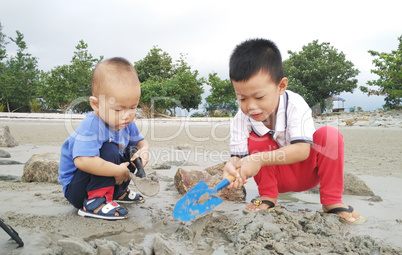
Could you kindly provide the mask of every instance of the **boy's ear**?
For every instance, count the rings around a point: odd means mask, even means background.
[[[98,111],[99,107],[99,101],[97,97],[91,96],[89,99],[91,108],[95,111]]]
[[[281,79],[281,82],[280,80],[278,87],[279,85],[279,94],[282,95],[285,91],[287,88],[288,82],[288,78],[285,77]]]

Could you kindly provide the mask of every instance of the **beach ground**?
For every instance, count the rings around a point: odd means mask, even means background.
[[[364,196],[344,196],[344,202],[358,209],[367,219],[366,223],[359,225],[349,225],[338,222],[335,216],[320,216],[316,212],[321,210],[319,195],[305,192],[282,194],[279,199],[280,208],[277,212],[243,216],[242,211],[248,201],[259,194],[252,179],[247,184],[247,202],[224,202],[209,213],[191,222],[179,222],[173,218],[172,211],[175,204],[181,196],[173,186],[173,177],[178,168],[201,170],[225,161],[229,158],[229,119],[206,119],[202,120],[174,119],[153,120],[141,119],[136,121],[139,128],[151,145],[151,159],[145,171],[157,171],[161,186],[160,192],[154,197],[147,197],[144,204],[127,206],[131,217],[126,220],[113,222],[84,218],[77,215],[77,211],[63,197],[61,185],[54,183],[26,183],[18,181],[22,175],[24,165],[0,165],[0,197],[2,202],[0,217],[17,231],[25,243],[25,247],[16,249],[16,244],[10,241],[5,231],[0,231],[0,254],[59,254],[87,249],[89,254],[95,249],[113,250],[120,254],[150,254],[160,248],[160,243],[173,254],[246,254],[246,247],[256,247],[277,252],[293,250],[303,253],[302,242],[313,254],[317,251],[343,253],[363,246],[374,252],[379,249],[385,253],[396,254],[402,250],[402,204],[399,197],[402,191],[402,129],[398,127],[339,127],[345,142],[345,172],[353,173],[364,181],[383,201],[375,202]],[[62,120],[22,118],[14,119],[2,118],[0,126],[9,126],[12,136],[19,142],[18,146],[11,148],[0,148],[12,154],[10,159],[25,163],[32,155],[45,152],[60,152],[61,144],[78,124],[79,120]],[[259,223],[261,227],[266,220],[279,227],[279,232],[270,239],[266,233],[258,237],[249,236],[252,231],[250,222]],[[154,170],[152,165],[168,162],[171,168]],[[301,222],[307,221],[318,231],[306,230]],[[300,234],[292,228],[302,225]],[[297,222],[290,227],[288,222]],[[243,226],[248,232],[240,231]],[[316,241],[310,241],[312,235]],[[365,246],[357,245],[366,242]]]

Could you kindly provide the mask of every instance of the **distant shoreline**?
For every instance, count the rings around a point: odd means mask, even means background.
[[[86,114],[71,114],[65,113],[67,114],[57,113],[16,113],[0,112],[0,120],[29,120],[40,121],[53,120],[58,121],[73,120],[77,120],[79,121],[85,118]],[[154,118],[149,119],[145,118],[137,118],[137,120],[143,120],[161,122],[167,122],[169,121],[176,122],[179,120],[183,120],[195,122],[229,122],[233,118],[227,117],[194,117],[176,116],[178,117]]]
[[[402,128],[402,110],[392,110],[388,111],[376,110],[374,111],[350,112],[344,112],[330,113],[314,116],[314,121],[317,126],[328,125],[339,127],[363,127],[374,128],[378,127],[395,128]],[[2,122],[11,122],[15,121],[22,122],[79,122],[85,118],[86,114],[73,114],[51,113],[18,113],[0,112],[0,126]],[[145,123],[149,124],[156,123],[166,123],[175,124],[179,122],[204,123],[230,123],[233,117],[192,117],[178,116],[176,117],[141,118],[137,117],[135,121],[138,123]]]

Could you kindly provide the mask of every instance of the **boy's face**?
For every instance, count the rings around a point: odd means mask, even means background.
[[[95,114],[114,130],[118,130],[123,129],[134,120],[141,93],[138,77],[128,74],[122,74],[120,78],[119,84],[110,84],[110,82],[116,82],[116,80],[108,79],[106,77],[105,85],[97,97],[91,97],[90,102]]]
[[[240,82],[232,81],[238,101],[240,107],[243,113],[257,121],[266,121],[270,117],[274,117],[279,104],[279,96],[283,94],[287,87],[287,78],[282,79],[279,84],[274,83],[271,79],[269,74],[263,72],[259,72],[248,80]]]

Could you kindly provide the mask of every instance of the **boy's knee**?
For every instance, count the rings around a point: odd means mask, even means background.
[[[323,126],[316,130],[316,131],[313,136],[313,138],[314,144],[318,144],[322,146],[333,144],[333,143],[338,144],[343,141],[343,136],[339,131],[339,130],[333,127],[329,126]]]
[[[107,161],[112,162],[117,164],[120,163],[120,159],[119,148],[117,144],[110,142],[105,142],[102,146],[100,150],[100,158],[101,158]]]
[[[342,134],[336,128],[329,126],[324,126],[315,131],[313,138],[313,149],[330,158],[335,159],[339,158],[340,154],[344,147],[343,138]]]
[[[325,126],[321,127],[315,131],[314,136],[325,137],[331,137],[342,136],[338,129],[334,127],[330,126]]]

